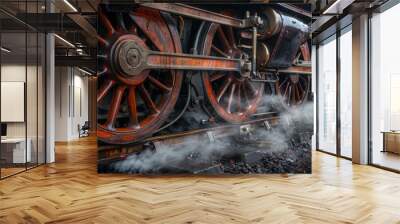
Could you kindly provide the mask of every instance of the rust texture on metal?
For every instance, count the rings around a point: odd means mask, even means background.
[[[244,28],[249,27],[252,25],[244,20],[243,20],[232,17],[226,15],[205,10],[187,5],[183,4],[175,3],[143,3],[142,6],[160,10],[176,14],[206,21],[221,24],[239,28]]]
[[[123,144],[136,141],[150,135],[162,125],[173,110],[179,94],[183,77],[182,72],[173,70],[166,71],[161,74],[157,71],[147,70],[137,74],[133,74],[139,58],[134,57],[135,51],[131,44],[140,45],[144,48],[153,47],[165,52],[180,53],[182,52],[178,33],[175,26],[167,23],[161,14],[157,11],[140,8],[131,13],[130,21],[126,18],[120,17],[117,23],[113,24],[104,11],[100,15],[100,21],[106,29],[105,35],[101,37],[108,43],[104,52],[106,53],[104,65],[108,72],[99,77],[99,89],[97,97],[99,111],[106,111],[99,114],[97,133],[99,140],[114,144]],[[127,28],[125,24],[132,24]]]
[[[308,40],[309,27],[304,19],[307,15],[304,9],[296,8],[292,5],[263,5],[259,7],[245,6],[241,9],[237,8],[209,11],[199,7],[176,3],[142,3],[121,11],[100,4],[98,19],[100,30],[97,35],[99,52],[98,59],[98,84],[97,95],[98,113],[97,136],[100,141],[111,144],[128,144],[140,142],[144,139],[156,139],[155,134],[177,121],[185,110],[196,108],[207,117],[204,122],[209,125],[241,124],[252,121],[257,121],[256,114],[267,114],[272,111],[260,111],[261,106],[275,96],[281,96],[281,103],[290,107],[297,106],[307,101],[311,85],[311,57]],[[300,17],[288,15],[289,10],[295,13]],[[191,135],[197,131],[190,130]]]
[[[99,148],[99,161],[103,162],[108,161],[116,161],[121,160],[132,154],[136,153],[143,150],[143,144],[150,142],[155,142],[153,143],[161,142],[164,144],[179,144],[180,142],[197,141],[203,141],[208,138],[206,133],[212,132],[214,137],[217,139],[237,135],[240,131],[240,127],[243,125],[250,125],[250,127],[257,127],[264,122],[268,122],[271,128],[275,126],[280,122],[280,118],[276,116],[268,116],[270,117],[259,119],[255,119],[250,121],[244,122],[239,125],[231,124],[221,125],[216,127],[200,129],[182,132],[174,134],[167,134],[167,135],[151,137],[146,139],[146,141],[138,142],[134,145],[130,145],[129,147],[117,147],[111,146],[103,147]]]
[[[255,113],[258,105],[263,97],[264,87],[263,83],[252,83],[247,76],[238,76],[231,72],[208,72],[203,74],[203,84],[208,100],[219,117],[226,121],[236,123],[244,122],[249,119],[251,114]],[[245,57],[246,53],[242,49],[238,47],[239,41],[237,33],[239,33],[235,28],[214,23],[212,23],[206,30],[206,35],[202,51],[201,53],[205,55],[218,55],[227,56],[230,58],[238,58]]]
[[[215,57],[207,57],[195,55],[185,54],[174,54],[161,52],[157,52],[152,51],[148,52],[145,68],[164,69],[201,70],[210,70],[233,71],[240,72],[241,68],[242,60],[238,59],[234,59]]]
[[[289,106],[297,106],[302,104],[307,98],[310,91],[311,79],[311,66],[293,66],[288,68],[280,71],[284,73],[280,75],[279,80],[276,84],[277,94],[283,97],[285,103]],[[305,61],[311,62],[311,55],[309,51],[308,43],[303,43],[298,51],[298,57]]]

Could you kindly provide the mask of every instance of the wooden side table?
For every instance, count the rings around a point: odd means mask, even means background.
[[[398,154],[400,154],[400,131],[385,131],[380,133],[383,133],[383,151],[381,152],[390,152]]]

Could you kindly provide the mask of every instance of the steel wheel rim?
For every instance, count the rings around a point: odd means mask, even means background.
[[[264,85],[260,84],[255,84],[251,82],[247,78],[240,77],[232,72],[203,72],[202,77],[204,87],[209,102],[219,117],[228,122],[235,123],[243,122],[249,120],[250,116],[256,112],[262,98],[264,90]],[[208,27],[202,51],[203,55],[227,56],[228,55],[237,58],[240,52],[240,51],[237,47],[238,43],[237,42],[238,39],[233,28],[213,23]],[[232,48],[234,52],[229,53],[228,48]],[[226,45],[222,47],[221,45]]]
[[[303,104],[306,100],[309,92],[311,79],[310,79],[309,75],[293,74],[282,74],[279,76],[279,80],[276,84],[276,88],[278,95],[282,98],[282,102],[287,106],[297,106]],[[305,61],[310,61],[311,59],[308,43],[305,43],[300,46],[299,52],[299,56]]]
[[[158,11],[142,8],[138,8],[127,17],[121,14],[122,18],[116,25],[112,24],[111,20],[107,18],[103,10],[100,14],[100,18],[107,31],[107,36],[102,38],[106,41],[105,45],[99,42],[105,49],[106,58],[104,60],[104,71],[99,77],[99,89],[97,99],[100,110],[107,99],[111,102],[110,107],[107,111],[107,117],[98,123],[97,137],[102,141],[113,144],[124,144],[133,142],[150,135],[164,123],[173,109],[178,98],[183,77],[182,72],[176,71],[146,71],[134,77],[130,77],[125,75],[119,70],[115,68],[115,46],[124,39],[131,41],[139,42],[134,36],[142,38],[142,43],[155,50],[180,53],[182,52],[178,33],[175,27],[166,21]],[[153,36],[160,36],[159,33],[166,34],[161,40]],[[143,24],[154,23],[149,29]],[[131,19],[130,27],[128,27],[129,20]],[[119,20],[114,18],[114,22]],[[128,55],[128,52],[122,52]],[[153,27],[157,27],[156,31]]]

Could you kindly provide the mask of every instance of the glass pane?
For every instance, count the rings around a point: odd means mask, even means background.
[[[398,97],[400,94],[400,70],[398,56],[398,52],[400,52],[400,46],[398,42],[400,35],[400,31],[392,28],[398,26],[398,21],[400,21],[400,5],[397,5],[392,8],[380,14],[374,15],[372,21],[372,79],[371,81],[372,95],[371,99],[372,109],[371,115],[372,125],[372,163],[398,170],[400,170],[400,107]]]
[[[336,42],[335,38],[329,42],[319,46],[318,51],[318,108],[319,106],[318,114],[318,120],[319,118],[318,127],[319,128],[318,145],[319,149],[322,150],[333,153],[336,153]]]
[[[27,34],[28,53],[27,76],[26,84],[27,92],[26,98],[27,108],[27,135],[28,151],[30,147],[30,159],[27,165],[28,167],[32,167],[37,165],[38,156],[37,149],[38,151],[37,138],[38,127],[37,110],[37,100],[38,96],[37,93],[38,69],[37,65],[38,61],[37,43],[38,39],[37,33],[31,32]]]
[[[312,45],[312,60],[311,58],[312,66],[312,91],[315,95],[317,93],[316,86],[316,81],[317,73],[316,75],[317,70],[317,66],[316,61],[317,63],[316,56],[316,45]],[[316,129],[317,122],[316,117],[317,119],[316,112],[317,114],[316,105],[316,100],[317,100],[314,96],[313,103],[313,109],[314,107],[313,113],[314,111],[313,118],[313,127],[315,131]],[[316,139],[317,137],[315,133],[312,138],[312,150],[316,150]]]
[[[42,164],[45,163],[45,61],[46,57],[45,48],[45,34],[40,33],[38,37],[39,38],[38,49],[38,55],[39,59],[38,68],[38,105],[38,158],[38,164]]]
[[[40,65],[39,48],[40,42],[39,33],[35,30],[28,30],[27,37],[27,51],[28,55],[27,68],[27,97],[26,101],[27,107],[27,141],[29,145],[31,152],[31,161],[27,164],[28,168],[37,166],[39,158],[38,149],[38,133],[39,129],[38,122],[38,114],[39,110],[38,105],[39,91],[38,93],[39,82],[39,69]],[[38,13],[42,11],[41,6],[43,5],[38,1],[27,2],[26,12],[30,13]],[[34,20],[39,17],[35,16],[30,19]]]
[[[1,151],[2,165],[1,172],[3,177],[25,170],[26,161],[30,162],[31,158],[31,153],[29,145],[26,144],[26,130],[25,107],[26,76],[27,72],[26,59],[26,32],[4,33],[1,34],[1,46],[3,50],[1,50],[1,114],[2,128]],[[28,152],[26,149],[28,146]]]
[[[352,158],[352,34],[351,30],[341,35],[340,40],[340,70],[341,68],[340,77],[340,109],[341,131],[341,155],[347,157]]]

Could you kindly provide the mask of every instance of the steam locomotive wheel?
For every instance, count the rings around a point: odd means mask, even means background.
[[[251,82],[249,78],[236,72],[222,71],[217,71],[213,72],[204,72],[202,76],[203,85],[209,102],[217,115],[219,117],[228,122],[235,123],[243,122],[249,119],[250,115],[255,113],[260,102],[263,96],[264,86],[262,83],[257,83]],[[249,52],[246,52],[245,49],[241,49],[239,43],[239,39],[235,29],[231,27],[212,23],[206,28],[206,32],[201,51],[203,55],[207,55],[230,58],[238,58],[247,57]]]
[[[278,83],[276,81],[276,86],[277,94],[282,97],[282,102],[288,106],[294,106],[301,105],[307,98],[309,92],[311,81],[310,75],[294,74],[280,74]],[[304,43],[304,44],[300,46],[300,50],[298,56],[295,60],[302,60],[307,62],[311,61],[310,51],[308,45],[308,43]]]
[[[105,35],[100,37],[105,41],[99,42],[100,48],[100,65],[104,65],[104,70],[98,78],[99,87],[97,96],[98,110],[98,129],[97,136],[102,141],[113,144],[124,144],[133,142],[150,135],[164,123],[173,109],[178,98],[183,78],[182,72],[169,70],[145,70],[139,73],[134,72],[136,68],[140,66],[141,56],[134,46],[139,46],[143,48],[164,52],[182,52],[178,33],[176,27],[169,22],[167,14],[161,15],[158,11],[142,8],[138,8],[128,15],[108,13],[102,10],[99,17],[105,30]]]

